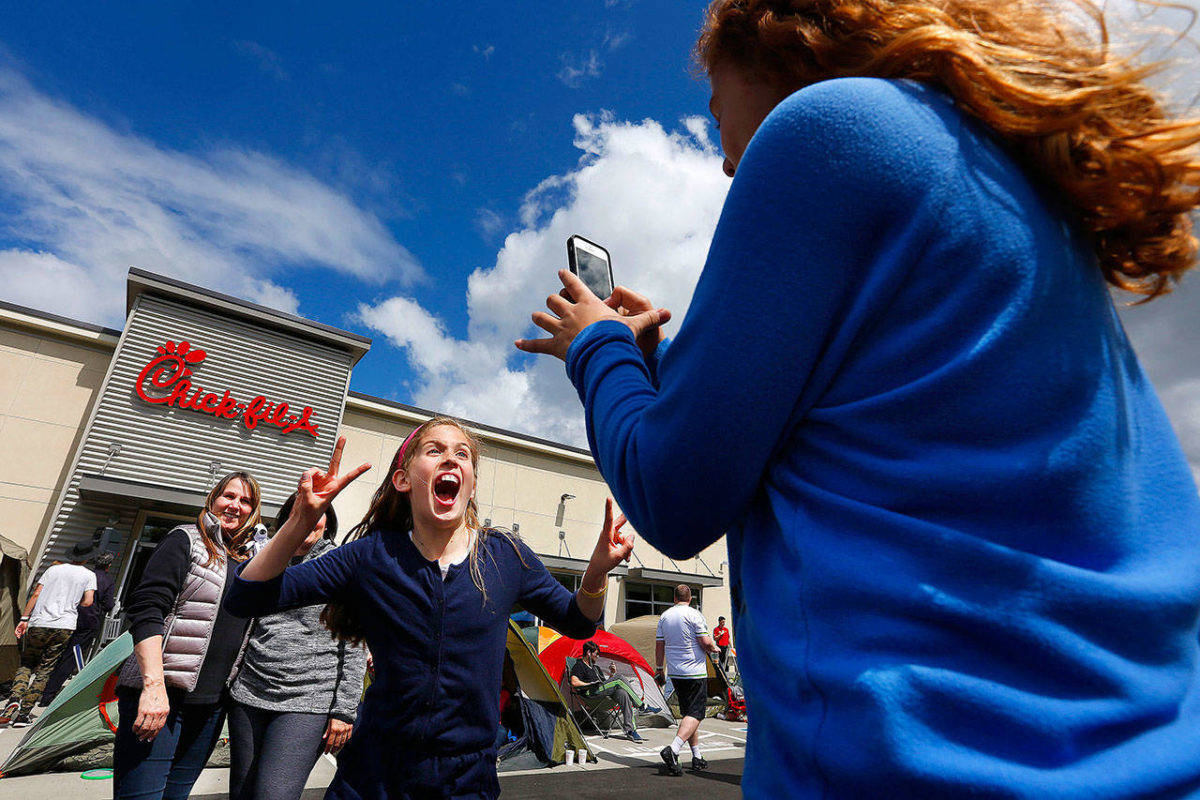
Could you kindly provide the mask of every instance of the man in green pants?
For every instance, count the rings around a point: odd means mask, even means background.
[[[82,565],[92,548],[86,545],[77,545],[71,554],[72,564],[56,564],[47,569],[30,595],[20,623],[16,626],[15,634],[18,639],[24,639],[20,666],[13,680],[11,697],[0,714],[0,727],[27,727],[30,723],[29,714],[39,699],[49,676],[54,669],[76,626],[78,608],[92,605],[97,584],[95,574]]]
[[[616,700],[620,707],[625,733],[630,740],[638,743],[646,741],[637,731],[633,708],[655,714],[659,709],[647,706],[625,682],[615,674],[615,666],[610,665],[610,673],[606,678],[597,663],[600,647],[593,641],[586,641],[582,649],[582,657],[573,665],[570,675],[571,686],[585,696],[607,696]]]

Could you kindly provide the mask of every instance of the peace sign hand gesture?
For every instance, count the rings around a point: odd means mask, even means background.
[[[614,523],[613,510],[613,499],[606,499],[604,520],[600,536],[592,556],[589,566],[602,570],[605,574],[621,563],[629,561],[633,550],[635,535],[631,533],[621,533],[620,529],[628,522],[624,514],[619,514]]]
[[[364,463],[347,473],[339,475],[340,464],[345,443],[345,437],[338,437],[327,471],[323,471],[313,468],[306,470],[302,475],[298,485],[297,498],[292,511],[293,516],[299,515],[300,520],[315,526],[321,517],[326,512],[334,498],[348,485],[371,468],[371,464]]]

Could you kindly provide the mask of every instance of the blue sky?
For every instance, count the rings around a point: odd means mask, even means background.
[[[619,277],[629,281],[633,259],[658,260],[631,222],[645,213],[667,213],[673,191],[703,192],[700,212],[658,237],[707,242],[726,186],[706,123],[684,119],[706,114],[707,84],[692,71],[689,56],[704,4],[607,1],[536,7],[482,3],[368,4],[249,4],[230,12],[202,4],[53,4],[10,9],[0,41],[0,136],[9,151],[0,157],[0,270],[9,300],[95,322],[121,324],[122,275],[135,264],[373,336],[376,349],[354,373],[358,390],[479,418],[492,408],[488,384],[508,393],[509,410],[486,421],[578,441],[578,410],[562,408],[550,423],[524,373],[534,371],[533,384],[557,384],[555,404],[564,403],[562,375],[497,347],[524,329],[514,310],[527,314],[552,286],[568,234],[579,231],[610,244]],[[694,181],[640,166],[661,156],[663,146],[692,161],[680,170],[717,173]],[[704,252],[693,245],[688,279],[663,279],[677,305],[686,303]],[[469,276],[485,277],[507,262],[506,277],[468,297]],[[590,202],[579,207],[577,180],[600,164]],[[491,367],[473,378],[457,342]],[[518,373],[494,372],[497,359],[515,364]],[[491,335],[471,334],[474,314]],[[509,249],[508,234],[534,235]],[[522,291],[512,294],[513,272],[521,272]]]
[[[40,3],[7,7],[0,49],[0,299],[117,327],[123,321],[124,273],[138,265],[371,336],[376,344],[354,373],[353,389],[555,439],[582,443],[582,415],[558,362],[518,355],[509,343],[528,330],[528,315],[552,288],[568,234],[581,233],[610,246],[617,280],[643,290],[682,319],[728,184],[707,112],[708,85],[691,71],[690,52],[705,3],[638,0],[581,0],[569,3],[240,3],[235,10],[185,3]],[[1195,464],[1200,464],[1200,359],[1186,343],[1200,341],[1199,292],[1191,288],[1125,319]]]

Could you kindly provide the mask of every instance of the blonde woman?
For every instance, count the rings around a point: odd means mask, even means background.
[[[1108,288],[1115,285],[1153,299],[1194,265],[1197,244],[1189,216],[1200,202],[1200,120],[1172,117],[1143,82],[1145,71],[1109,52],[1100,10],[1088,2],[961,0],[719,0],[710,7],[698,47],[732,183],[688,314],[668,349],[656,329],[664,315],[646,299],[620,289],[605,304],[572,276],[533,320],[553,336],[519,345],[561,357],[585,405],[589,438],[598,466],[639,533],[668,557],[690,558],[728,532],[733,617],[750,721],[743,790],[749,798],[1090,798],[1195,797],[1200,791],[1200,679],[1196,616],[1200,603],[1200,498],[1177,439],[1121,328]]]
[[[224,689],[244,637],[247,620],[227,613],[220,602],[233,583],[236,562],[242,560],[260,519],[260,489],[253,476],[241,471],[228,474],[213,487],[195,524],[182,525],[170,531],[156,547],[127,605],[127,619],[135,643],[134,653],[121,670],[117,688],[119,719],[114,755],[114,800],[180,800],[187,797],[216,744],[227,712]]]

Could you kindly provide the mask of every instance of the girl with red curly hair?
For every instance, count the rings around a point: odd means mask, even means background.
[[[1180,797],[1200,794],[1200,679],[1196,621],[1200,603],[1200,498],[1181,447],[1115,316],[1111,285],[1152,298],[1167,291],[1196,260],[1190,215],[1200,202],[1200,120],[1171,117],[1144,82],[1149,69],[1111,54],[1101,13],[1087,3],[974,0],[717,0],[710,8],[698,45],[732,184],[688,313],[669,348],[659,331],[667,313],[627,288],[597,299],[573,275],[533,320],[553,338],[519,341],[519,348],[562,357],[585,406],[591,451],[624,511],[649,543],[673,558],[691,557],[727,533],[734,617],[750,722],[743,791],[754,798]]]

